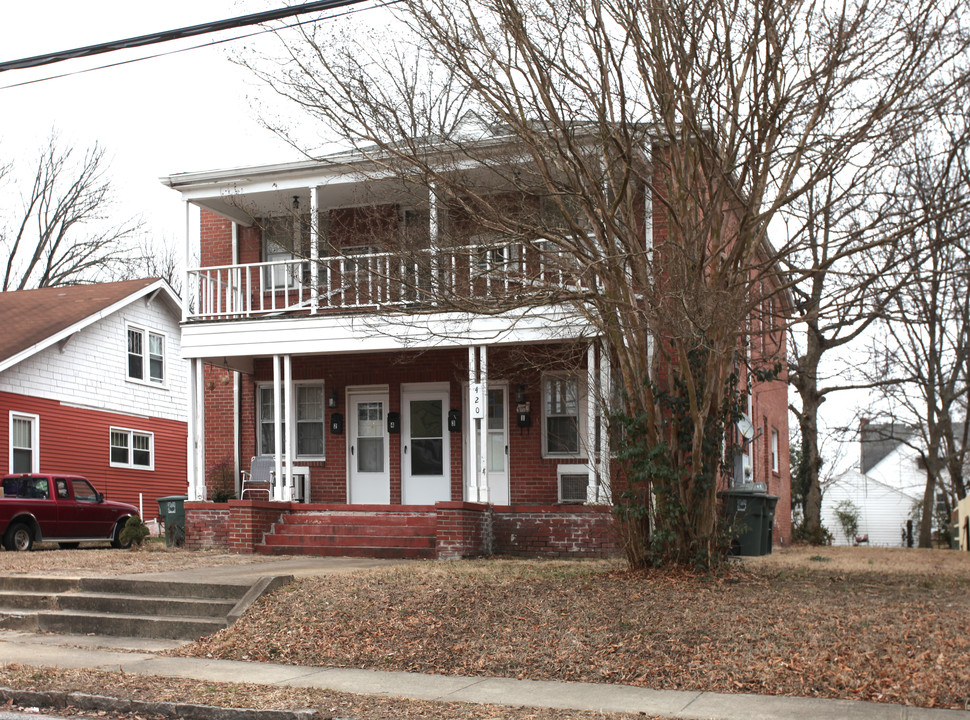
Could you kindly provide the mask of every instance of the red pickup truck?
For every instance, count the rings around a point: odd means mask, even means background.
[[[0,530],[6,550],[29,551],[35,542],[46,541],[58,542],[62,548],[76,548],[81,541],[109,541],[113,547],[122,547],[120,535],[128,519],[139,514],[136,507],[128,504],[108,501],[84,478],[76,475],[39,473],[35,474],[11,474],[2,476],[2,495],[0,499]]]

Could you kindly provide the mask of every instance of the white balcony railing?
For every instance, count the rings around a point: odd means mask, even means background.
[[[302,259],[197,268],[188,270],[189,293],[186,320],[207,320],[247,318],[303,311],[308,312],[371,310],[435,304],[437,298],[460,297],[467,300],[514,297],[526,288],[551,291],[593,286],[577,273],[567,271],[559,254],[545,249],[542,245],[509,243],[423,251],[416,257],[405,257],[391,252],[347,251],[341,255],[310,260]]]

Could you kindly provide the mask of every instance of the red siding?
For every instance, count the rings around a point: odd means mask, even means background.
[[[140,492],[143,497],[145,517],[153,518],[158,515],[157,497],[185,494],[187,490],[186,450],[187,431],[185,423],[165,419],[131,416],[63,405],[57,401],[0,392],[0,459],[6,471],[9,467],[9,412],[14,411],[39,415],[40,471],[76,473],[86,477],[111,499],[138,505]],[[154,470],[109,467],[110,427],[118,427],[154,433]]]

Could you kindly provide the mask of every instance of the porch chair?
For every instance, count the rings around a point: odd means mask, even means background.
[[[275,463],[274,455],[259,455],[252,457],[250,471],[241,470],[242,481],[241,486],[240,499],[245,499],[246,493],[266,492],[268,501],[272,496],[272,473]]]

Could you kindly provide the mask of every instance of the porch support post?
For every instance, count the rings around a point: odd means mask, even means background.
[[[474,387],[477,380],[477,368],[476,349],[473,345],[468,347],[468,395],[466,404],[467,444],[469,455],[465,463],[468,475],[468,483],[466,488],[465,497],[467,501],[474,501],[478,496],[477,447],[476,422],[473,411],[474,403]]]
[[[311,283],[310,294],[310,314],[316,314],[319,306],[319,246],[320,234],[319,211],[319,186],[310,186],[310,274]]]
[[[490,502],[490,489],[488,484],[487,461],[488,433],[488,414],[487,409],[488,405],[487,368],[487,346],[483,345],[479,347],[479,371],[482,414],[478,420],[479,426],[478,442],[479,448],[478,479],[478,501],[485,503]]]
[[[190,222],[190,205],[188,201],[184,201],[185,215],[185,230],[184,234],[185,242],[185,260],[186,264],[185,277],[185,282],[182,294],[182,320],[183,324],[187,320],[190,307],[195,307],[197,312],[201,313],[201,309],[197,303],[193,305],[192,300],[193,291],[192,270],[192,264],[191,260],[192,256]]]
[[[599,502],[612,502],[611,476],[610,469],[611,460],[609,422],[607,416],[612,409],[612,397],[611,356],[605,339],[600,340],[600,406],[601,410],[600,433],[600,469]]]
[[[190,501],[205,501],[205,411],[203,387],[205,366],[200,358],[189,360],[188,427],[188,455],[186,459],[186,472],[189,481],[187,494]]]
[[[433,304],[437,304],[440,290],[438,261],[439,255],[438,249],[439,241],[439,222],[436,189],[434,183],[429,183],[429,236],[432,300]]]
[[[598,375],[596,365],[596,342],[591,342],[587,349],[587,385],[586,399],[587,403],[586,412],[587,417],[585,442],[589,472],[589,483],[587,487],[586,503],[592,503],[598,502],[599,490],[599,480],[597,470],[597,449],[596,437],[597,415],[597,387]]]
[[[287,415],[284,427],[285,467],[285,477],[281,478],[280,499],[284,501],[291,501],[292,478],[294,457],[294,429],[296,414],[292,376],[292,358],[289,354],[283,356],[284,395],[285,399],[284,406]]]
[[[279,489],[282,478],[282,454],[283,450],[282,427],[282,414],[280,364],[280,355],[273,355],[273,390],[274,412],[274,457],[275,481],[272,488],[271,499],[276,500],[281,500]]]
[[[468,470],[468,486],[465,498],[471,502],[489,502],[489,491],[487,479],[487,346],[470,346],[468,350],[469,375],[468,392],[468,423],[467,427],[469,456],[466,466]]]

